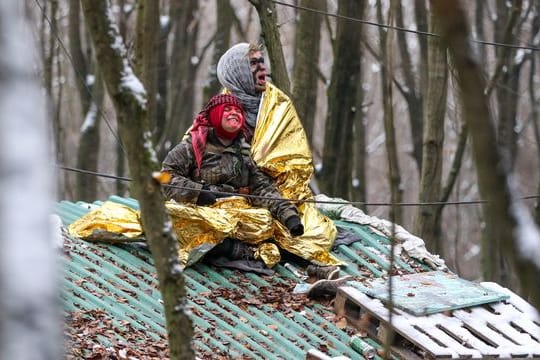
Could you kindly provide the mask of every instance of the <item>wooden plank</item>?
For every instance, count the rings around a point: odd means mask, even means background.
[[[501,303],[490,304],[489,307],[508,323],[513,324],[518,327],[525,332],[535,340],[535,342],[540,342],[540,328],[539,324],[534,321],[534,314],[530,314],[524,313],[513,305],[508,303],[500,302]]]
[[[409,324],[409,321],[403,317],[395,314],[392,319],[393,329],[402,336],[416,346],[429,353],[429,355],[435,358],[449,358],[459,356],[456,352],[440,345],[425,334]],[[379,299],[372,299],[355,288],[345,286],[338,289],[338,294],[341,290],[343,296],[345,296],[347,301],[353,302],[370,313],[374,317],[388,325],[389,321],[388,318],[389,312]]]
[[[499,351],[495,347],[491,346],[480,339],[463,326],[463,322],[457,318],[451,317],[444,317],[447,319],[441,319],[439,323],[440,323],[440,327],[444,329],[448,332],[454,337],[462,342],[462,344],[468,345],[476,349],[481,353],[483,358],[490,357],[499,357]],[[439,316],[445,316],[443,315],[436,315]]]
[[[506,301],[514,306],[523,313],[530,319],[540,325],[540,315],[536,308],[534,307],[522,298],[510,290],[499,285],[499,284],[492,282],[482,282],[481,284],[485,287],[495,291],[499,291],[504,293],[510,296]]]
[[[526,332],[530,335],[538,342],[540,341],[540,328],[533,322],[527,319],[516,319],[511,321],[513,324],[525,332]]]
[[[453,316],[463,321],[467,328],[484,341],[492,346],[496,347],[503,346],[514,346],[515,344],[510,341],[503,336],[499,333],[488,327],[486,321],[480,318],[473,315],[472,312],[468,312],[464,310],[457,310],[453,312]]]
[[[513,342],[519,345],[534,345],[539,344],[529,334],[520,332],[510,325],[509,321],[508,321],[502,316],[491,312],[482,307],[476,307],[470,310],[473,317],[484,319],[489,327],[498,332]]]
[[[476,349],[471,349],[464,346],[456,338],[451,336],[439,328],[442,322],[446,322],[447,318],[443,315],[437,314],[421,317],[416,317],[399,310],[395,310],[413,326],[423,332],[428,336],[440,342],[447,347],[458,353],[460,358],[472,357],[473,358],[482,358],[481,352]]]

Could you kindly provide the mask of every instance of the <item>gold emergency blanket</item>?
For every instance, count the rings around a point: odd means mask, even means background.
[[[280,255],[277,246],[312,262],[322,265],[339,265],[343,263],[330,253],[336,234],[336,229],[332,221],[317,210],[314,203],[298,202],[297,206],[304,226],[304,235],[293,238],[279,221],[274,219],[267,209],[252,208],[243,197],[220,198],[210,207],[167,202],[166,206],[173,222],[174,231],[179,240],[181,261],[186,266],[195,263],[208,251],[228,236],[257,246],[256,256],[264,261],[270,268],[280,261]],[[275,86],[267,84],[257,122],[251,149],[254,160],[258,166],[275,179],[277,187],[285,198],[303,200],[314,199],[308,184],[313,172],[312,157],[306,136],[297,114],[289,98]],[[70,234],[88,240],[113,241],[129,241],[140,238],[142,233],[138,212],[122,205],[107,202],[100,208],[85,215],[70,226]]]
[[[263,260],[268,267],[272,267],[280,261],[279,249],[274,242],[290,236],[282,224],[273,218],[267,209],[257,208],[252,208],[244,198],[240,197],[221,198],[210,207],[197,206],[192,204],[182,204],[170,201],[165,204],[172,221],[173,230],[179,241],[179,255],[183,264],[188,266],[199,260],[207,251],[227,237],[234,238],[257,246],[256,257]],[[141,225],[139,212],[129,207],[108,200],[100,207],[88,213],[71,224],[69,228],[70,234],[90,241],[125,242],[141,241],[143,232]]]
[[[307,138],[302,125],[290,98],[272,84],[267,83],[251,147],[252,156],[257,165],[267,173],[273,177],[279,190],[286,199],[312,200],[313,196],[309,186],[309,182],[313,172],[312,156]],[[336,229],[332,221],[317,210],[314,203],[298,203],[298,207],[305,231],[303,236],[285,239],[279,243],[281,247],[295,254],[319,264],[343,264],[329,252],[336,236]]]

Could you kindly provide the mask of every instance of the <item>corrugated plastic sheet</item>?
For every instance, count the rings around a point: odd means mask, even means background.
[[[348,345],[355,330],[350,327],[337,326],[333,308],[322,303],[310,302],[296,305],[293,298],[283,299],[268,303],[260,300],[268,289],[282,288],[288,295],[298,281],[291,272],[281,265],[277,265],[275,275],[270,277],[198,264],[185,270],[185,278],[188,296],[188,304],[193,310],[194,346],[200,358],[208,358],[217,351],[233,358],[272,359],[304,359],[308,350],[313,348],[324,351],[330,356],[344,355],[354,359],[363,358]],[[87,242],[66,236],[66,253],[63,297],[65,312],[101,309],[120,327],[128,324],[135,329],[143,330],[147,336],[157,339],[163,337],[166,332],[162,304],[152,258],[143,244],[113,245]],[[337,221],[336,224],[356,232],[363,239],[349,246],[341,245],[333,252],[349,265],[342,268],[342,274],[352,275],[357,280],[382,276],[384,268],[389,266],[389,240],[360,225]],[[58,203],[56,211],[66,226],[102,202],[89,203],[65,201]],[[400,273],[412,273],[426,268],[414,261],[398,257],[395,264]],[[137,203],[133,199],[111,196],[110,200],[137,208]],[[382,346],[372,339],[366,339],[375,348]]]

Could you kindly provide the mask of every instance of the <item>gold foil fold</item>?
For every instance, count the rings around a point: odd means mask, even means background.
[[[74,236],[90,241],[126,242],[133,241],[143,241],[143,232],[138,212],[130,207],[109,201],[102,203],[102,206],[88,213],[71,224],[68,229],[69,233]]]
[[[277,264],[281,259],[280,251],[276,244],[267,242],[266,242],[259,245],[255,253],[255,259],[261,259],[267,266],[267,267],[271,268]]]
[[[289,97],[272,84],[267,84],[258,118],[254,136],[251,147],[252,157],[258,166],[273,177],[279,190],[284,198],[303,200],[312,200],[313,196],[309,186],[309,182],[313,173],[312,156],[307,138],[302,125],[294,107]],[[305,202],[297,204],[304,227],[304,235],[292,238],[282,226],[281,236],[276,236],[276,241],[280,247],[311,261],[323,265],[339,265],[344,263],[330,253],[337,231],[333,222],[316,209],[314,203]]]

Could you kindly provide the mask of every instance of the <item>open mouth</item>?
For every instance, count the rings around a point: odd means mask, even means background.
[[[229,123],[239,124],[240,123],[240,119],[239,118],[235,116],[230,116],[232,117],[228,117],[227,119]]]

